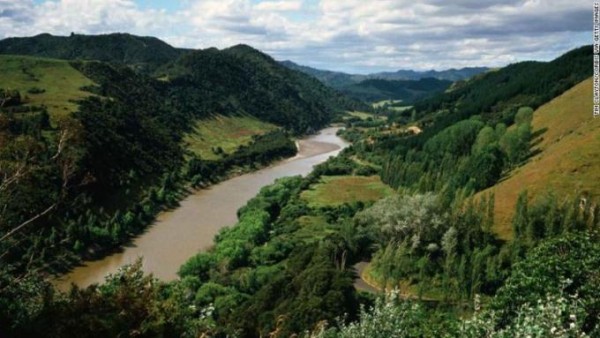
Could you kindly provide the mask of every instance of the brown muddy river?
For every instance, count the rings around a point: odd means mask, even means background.
[[[143,257],[143,270],[164,281],[176,279],[179,267],[189,258],[199,251],[208,249],[213,243],[213,239],[220,229],[226,226],[235,224],[237,220],[236,212],[264,186],[271,184],[275,179],[288,176],[309,174],[314,166],[337,154],[347,143],[335,135],[338,128],[332,127],[321,130],[318,134],[298,141],[299,152],[296,157],[281,161],[267,168],[233,178],[205,189],[196,191],[181,201],[180,206],[173,210],[159,214],[155,223],[145,232],[134,239],[119,252],[99,260],[87,262],[55,280],[55,285],[62,290],[66,290],[73,283],[81,287],[95,283],[102,282],[107,274],[113,273],[122,265],[134,262],[139,257]]]

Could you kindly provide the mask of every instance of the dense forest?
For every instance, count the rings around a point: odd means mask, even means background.
[[[24,93],[6,89],[0,92],[0,165],[4,178],[0,183],[0,236],[0,333],[13,337],[136,337],[600,337],[599,229],[600,213],[594,191],[560,187],[560,193],[530,194],[524,185],[512,211],[510,239],[502,239],[496,230],[496,195],[485,192],[532,161],[543,133],[533,125],[538,108],[591,76],[591,48],[584,46],[547,63],[533,62],[517,63],[451,86],[449,90],[415,102],[412,108],[381,115],[371,112],[343,114],[365,106],[345,97],[302,73],[286,69],[268,56],[244,45],[222,50],[189,51],[147,73],[127,64],[72,60],[71,65],[95,83],[85,89],[91,95],[79,102],[76,113],[59,120],[42,106],[31,109]],[[166,283],[144,273],[141,261],[122,268],[103,283],[64,292],[56,291],[44,273],[116,246],[145,227],[160,210],[175,204],[188,185],[205,186],[223,178],[233,168],[263,165],[297,151],[289,135],[314,131],[334,120],[345,122],[339,134],[353,144],[315,168],[309,175],[283,178],[264,188],[238,211],[238,223],[220,230],[211,248],[197,254],[180,267],[178,280]],[[203,158],[184,148],[182,140],[196,121],[217,114],[248,114],[282,127],[252,138],[250,143],[213,159]]]

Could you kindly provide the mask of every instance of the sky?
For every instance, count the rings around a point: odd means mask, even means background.
[[[100,34],[118,32],[157,37],[176,47],[195,48],[223,48],[241,43],[248,44],[265,52],[279,60],[289,60],[313,67],[355,73],[365,73],[403,69],[426,70],[482,66],[497,67],[524,60],[550,60],[573,48],[592,43],[592,0],[587,0],[0,0],[0,38],[50,33],[55,35],[84,34]]]

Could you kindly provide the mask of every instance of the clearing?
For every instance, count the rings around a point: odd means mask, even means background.
[[[214,117],[197,121],[194,127],[194,131],[185,136],[184,141],[188,149],[203,159],[214,160],[221,158],[223,154],[228,154],[232,153],[241,146],[249,144],[255,135],[261,135],[279,128],[272,124],[261,121],[253,117],[247,116],[230,116],[216,115]],[[218,148],[222,149],[222,153],[216,150]]]
[[[34,57],[24,56],[0,55],[0,71],[2,77],[0,81],[0,88],[18,90],[26,106],[38,106],[45,105],[53,121],[76,111],[78,105],[74,101],[93,95],[80,89],[84,86],[89,86],[95,84],[70,65],[68,61]]]
[[[302,192],[301,197],[308,201],[310,207],[337,206],[346,203],[359,202],[357,201],[369,202],[378,200],[391,194],[394,190],[383,183],[379,176],[323,176],[318,184],[311,186],[310,189]]]

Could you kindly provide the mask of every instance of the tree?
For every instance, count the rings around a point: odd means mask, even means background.
[[[533,109],[529,107],[520,107],[515,116],[515,124],[518,125],[527,124],[531,124],[533,117]]]
[[[486,126],[480,131],[473,145],[472,149],[472,153],[475,154],[482,151],[493,143],[497,141],[497,137],[496,132],[492,127]]]
[[[427,245],[435,241],[439,240],[444,232],[443,225],[445,225],[445,215],[442,211],[436,195],[429,193],[424,194],[408,195],[396,195],[385,198],[377,202],[371,207],[356,215],[356,221],[360,224],[373,227],[380,232],[382,242],[388,242],[392,241],[399,242],[408,241],[412,250],[422,249]]]
[[[515,214],[512,221],[513,235],[516,241],[522,241],[524,238],[525,230],[527,227],[529,221],[528,208],[528,195],[526,190],[520,193],[517,200]]]

